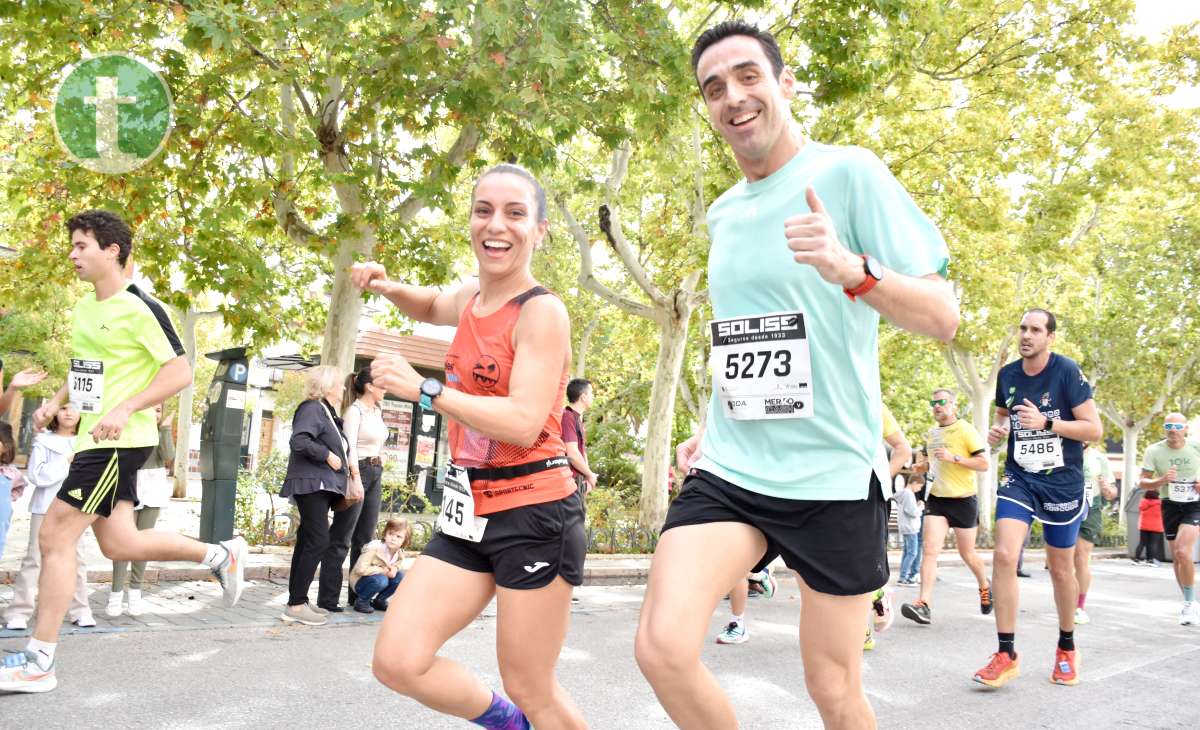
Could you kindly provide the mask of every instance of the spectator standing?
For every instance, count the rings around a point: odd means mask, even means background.
[[[348,464],[350,480],[363,495],[361,500],[351,505],[337,531],[331,529],[330,540],[333,557],[344,556],[348,547],[351,567],[357,564],[365,545],[375,539],[381,505],[382,481],[384,466],[382,448],[388,436],[388,429],[382,417],[381,401],[385,393],[383,389],[373,383],[368,366],[347,378],[347,397],[353,399],[344,414],[344,424],[349,456]],[[354,579],[348,584],[348,602],[353,605],[356,600]]]
[[[170,416],[163,417],[163,407],[161,403],[154,409],[159,431],[159,441],[150,454],[142,468],[137,472],[137,490],[138,504],[134,507],[135,523],[138,530],[152,529],[156,524],[161,508],[167,506],[172,493],[172,485],[169,478],[173,470],[175,449]],[[146,561],[113,561],[111,590],[105,612],[109,617],[119,617],[125,609],[132,617],[143,613],[142,585]],[[127,579],[129,586],[127,595],[125,589]]]
[[[566,389],[566,394],[569,404],[563,409],[561,423],[562,436],[571,470],[581,494],[585,494],[596,486],[598,475],[590,469],[586,453],[586,436],[582,418],[584,413],[591,407],[594,397],[593,388],[589,380],[577,377],[569,382]]]
[[[73,445],[79,422],[80,412],[64,407],[51,421],[47,429],[38,434],[35,438],[27,466],[28,481],[35,488],[28,505],[31,513],[27,550],[14,583],[14,595],[5,615],[6,628],[10,630],[26,630],[34,610],[42,561],[38,534],[46,512],[68,472],[73,452]],[[76,588],[68,615],[73,624],[83,627],[96,626],[89,604],[86,574],[86,563],[81,540],[76,545],[77,565]]]
[[[361,495],[347,494],[355,486],[348,479],[346,442],[341,418],[336,415],[343,393],[340,373],[334,367],[322,366],[309,370],[306,386],[306,400],[299,405],[293,418],[289,461],[281,496],[291,498],[297,506],[300,520],[292,558],[287,605],[281,617],[283,621],[315,625],[326,624],[328,611],[342,611],[336,604],[341,584],[341,560],[332,560],[330,534],[343,530],[351,510],[336,512],[331,527],[329,517],[331,509],[344,497],[361,499]],[[317,607],[308,602],[308,593],[318,565],[322,565]]]
[[[12,427],[6,423],[0,423],[0,557],[3,556],[7,534],[11,522],[12,510],[12,505],[23,493],[25,482],[20,472],[13,463],[16,455],[16,446]]]
[[[1159,492],[1155,490],[1150,490],[1145,492],[1139,506],[1139,525],[1140,537],[1134,560],[1136,562],[1142,560],[1142,555],[1145,554],[1145,564],[1154,566],[1165,560],[1162,543],[1164,529],[1162,513],[1162,503]]]
[[[896,493],[895,497],[899,510],[898,516],[899,530],[903,545],[900,573],[898,585],[916,585],[915,579],[921,554],[921,546],[919,541],[922,519],[922,508],[919,504],[917,494],[924,491],[925,481],[924,475],[914,473],[909,476],[905,488]]]

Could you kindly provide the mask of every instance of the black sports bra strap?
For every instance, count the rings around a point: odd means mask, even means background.
[[[519,306],[520,306],[535,297],[543,295],[552,295],[553,293],[548,289],[540,285],[538,285],[519,295],[512,300],[514,302]]]

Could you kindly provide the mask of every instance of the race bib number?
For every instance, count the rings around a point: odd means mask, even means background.
[[[473,498],[466,470],[453,464],[448,467],[445,482],[441,510],[437,519],[437,527],[443,534],[473,542],[478,542],[482,539],[488,519],[475,516]]]
[[[805,418],[814,416],[810,352],[806,332],[804,312],[795,311],[715,320],[710,323],[712,349],[710,362],[715,390],[725,416],[733,420],[759,420]]]
[[[1014,446],[1014,457],[1018,465],[1023,469],[1030,472],[1037,472],[1064,466],[1062,442],[1061,437],[1050,431],[1016,431],[1016,440]]]
[[[69,399],[73,407],[82,413],[100,414],[104,388],[104,365],[102,361],[92,360],[72,359],[69,374]]]
[[[1191,502],[1200,501],[1200,494],[1194,489],[1194,480],[1185,480],[1181,481],[1174,481],[1169,483],[1169,500],[1175,502]]]

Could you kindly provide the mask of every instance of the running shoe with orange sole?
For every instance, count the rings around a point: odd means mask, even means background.
[[[991,613],[993,606],[993,602],[991,592],[991,583],[989,581],[986,587],[979,589],[980,603],[980,608],[981,614],[986,615]]]
[[[973,680],[993,688],[1000,688],[1009,681],[1019,676],[1019,659],[1015,657],[1010,657],[1007,652],[1000,651],[993,654],[988,663],[984,668],[975,673]]]
[[[1051,678],[1051,682],[1057,684],[1071,686],[1079,684],[1078,669],[1080,665],[1080,658],[1077,650],[1068,651],[1057,648],[1054,668]]]

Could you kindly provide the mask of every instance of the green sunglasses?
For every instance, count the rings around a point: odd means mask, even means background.
[[[949,403],[949,399],[941,398],[943,399],[933,399],[929,401],[931,407],[944,406]]]

